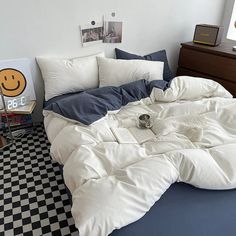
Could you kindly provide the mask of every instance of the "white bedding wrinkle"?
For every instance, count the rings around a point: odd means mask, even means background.
[[[152,129],[157,136],[158,137],[165,136],[173,132],[185,135],[187,137],[192,141],[199,141],[201,140],[204,127],[206,125],[206,121],[204,117],[200,116],[186,115],[182,116],[169,117],[165,119],[155,119]]]
[[[158,61],[136,60],[130,60],[114,59],[99,57],[97,59],[99,70],[99,87],[110,86],[118,86],[134,81],[145,79],[149,81],[156,80],[163,80],[163,76],[164,62]]]
[[[170,88],[164,91],[161,90],[156,88],[153,89],[153,94],[151,94],[151,97],[156,101],[170,102],[178,100],[198,100],[202,98],[215,97],[232,97],[232,95],[226,90],[225,90],[223,86],[216,82],[212,80],[201,78],[192,78],[188,76],[180,76],[175,78],[173,82],[171,83]]]
[[[72,193],[73,199],[72,214],[81,236],[107,236],[114,230],[129,224],[141,218],[173,183],[177,181],[188,183],[200,188],[221,190],[236,188],[236,100],[232,98],[231,94],[220,85],[213,81],[204,79],[183,76],[174,78],[170,88],[164,91],[154,88],[148,102],[131,103],[114,113],[110,113],[104,118],[89,126],[79,125],[55,116],[52,112],[44,112],[46,132],[52,145],[51,152],[53,159],[64,165],[64,173],[65,183]],[[154,122],[152,130],[157,138],[141,144],[119,144],[111,131],[111,127],[133,127],[137,116],[143,113],[152,114]]]

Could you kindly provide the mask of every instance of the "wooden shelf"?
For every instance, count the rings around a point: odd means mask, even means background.
[[[9,115],[10,113],[17,114],[32,114],[33,111],[36,105],[36,101],[31,101],[30,103],[25,106],[22,106],[14,109],[8,110]],[[4,113],[4,111],[2,110],[0,110],[0,113]]]

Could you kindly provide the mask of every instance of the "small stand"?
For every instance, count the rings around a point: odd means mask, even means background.
[[[4,97],[2,92],[2,88],[0,86],[0,94],[2,101],[3,107],[2,109],[5,114],[6,118],[6,121],[9,135],[8,133],[7,137],[8,135],[8,138],[4,138],[1,134],[0,137],[0,150],[2,150],[6,147],[7,147],[11,146],[14,142],[14,141],[11,129],[10,124],[8,117],[8,113],[7,111],[5,102]]]

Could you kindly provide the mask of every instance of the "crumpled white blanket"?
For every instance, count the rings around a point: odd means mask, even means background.
[[[199,116],[187,115],[183,115],[185,116],[170,117],[163,119],[155,119],[154,124],[152,128],[153,132],[159,137],[167,135],[173,133],[177,133],[182,134],[189,138],[192,142],[200,141],[202,137],[203,133],[204,125],[205,127],[207,123],[204,117]]]
[[[107,236],[115,229],[120,228],[141,218],[169,187],[173,183],[177,181],[188,183],[200,188],[213,189],[230,189],[236,187],[236,100],[220,85],[213,81],[199,78],[185,77],[176,77],[173,81],[170,88],[164,92],[158,89],[154,89],[150,97],[139,102],[128,104],[119,111],[108,114],[106,118],[88,126],[79,125],[58,117],[54,114],[45,112],[45,127],[51,145],[51,154],[53,159],[64,165],[64,174],[65,182],[72,194],[73,198],[72,214],[76,225],[80,232],[80,236]],[[110,129],[112,127],[127,127],[135,125],[137,116],[143,113],[152,114],[154,124],[152,128],[157,137],[156,141],[150,141],[141,145],[135,144],[118,144]]]

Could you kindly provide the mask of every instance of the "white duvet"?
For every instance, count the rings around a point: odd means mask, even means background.
[[[153,89],[151,96],[139,102],[131,103],[124,107],[119,111],[110,113],[104,118],[89,126],[71,122],[50,112],[44,111],[46,132],[51,143],[51,154],[53,159],[64,165],[64,174],[65,182],[72,194],[73,198],[72,214],[81,236],[107,236],[114,230],[122,227],[140,219],[175,181],[188,183],[200,188],[211,189],[230,189],[236,187],[236,100],[220,85],[213,81],[199,78],[185,77],[176,77],[173,81],[170,88],[164,92],[159,89]],[[151,113],[154,119],[153,131],[158,139],[141,144],[118,144],[109,127],[123,127],[132,126],[137,116],[143,113]]]

